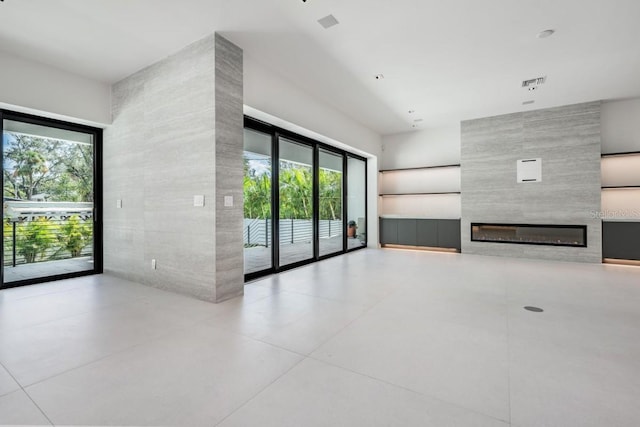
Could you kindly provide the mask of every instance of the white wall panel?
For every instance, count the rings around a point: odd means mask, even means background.
[[[601,168],[602,172],[602,187],[621,186],[640,186],[640,154],[635,155],[615,156],[602,158]]]
[[[460,192],[460,167],[448,167],[446,168],[436,168],[388,171],[381,174],[380,190],[381,194],[431,193],[444,192]]]
[[[459,219],[461,215],[461,201],[459,194],[433,194],[431,195],[388,196],[381,197],[382,213],[382,217],[419,218],[444,219]]]

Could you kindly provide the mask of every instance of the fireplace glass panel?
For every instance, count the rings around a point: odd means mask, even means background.
[[[562,246],[586,247],[586,226],[580,225],[542,225],[522,224],[518,225],[508,224],[501,224],[471,223],[471,241],[507,243]]]

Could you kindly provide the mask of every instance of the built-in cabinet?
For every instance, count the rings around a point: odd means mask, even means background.
[[[640,152],[633,152],[629,153],[605,154],[602,158],[602,208],[601,217],[603,221],[603,259],[608,260],[640,260]]]
[[[380,241],[381,245],[397,245],[452,249],[460,250],[461,245],[460,220],[438,219],[383,218],[380,218]]]
[[[460,193],[460,165],[430,166],[414,168],[384,170],[380,171],[380,245],[399,245],[415,247],[443,248],[460,250],[460,218],[461,214]]]

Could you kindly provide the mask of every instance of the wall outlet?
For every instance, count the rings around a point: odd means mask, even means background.
[[[224,196],[224,206],[227,207],[233,207],[233,196]]]
[[[194,195],[193,200],[193,206],[196,207],[204,207],[205,203],[205,199],[204,195]]]
[[[152,259],[151,262],[151,268],[155,270],[157,266],[156,259]]]

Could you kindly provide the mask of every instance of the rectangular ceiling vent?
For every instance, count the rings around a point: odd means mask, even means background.
[[[336,25],[339,23],[337,19],[332,15],[330,14],[318,20],[318,22],[323,28],[327,29]]]
[[[522,88],[524,88],[530,90],[534,90],[539,86],[545,83],[546,81],[546,76],[542,77],[541,77],[525,80],[522,83]]]

